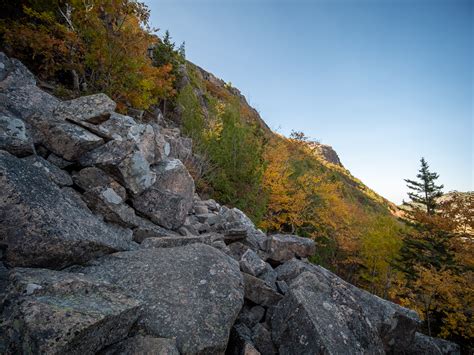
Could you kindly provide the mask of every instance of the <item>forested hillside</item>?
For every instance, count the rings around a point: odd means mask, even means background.
[[[352,175],[344,166],[344,152],[340,152],[342,165],[336,153],[310,140],[301,132],[294,132],[288,137],[273,132],[237,88],[185,59],[185,47],[175,45],[168,33],[154,32],[149,25],[149,12],[145,5],[132,1],[61,1],[44,1],[24,0],[16,2],[1,1],[0,30],[1,50],[23,61],[38,78],[40,87],[63,99],[103,92],[116,101],[118,111],[136,117],[139,122],[149,123],[158,117],[162,126],[171,129],[179,128],[182,134],[192,139],[193,154],[179,156],[194,179],[196,190],[203,199],[212,198],[230,207],[237,207],[246,213],[259,228],[268,233],[288,233],[310,238],[316,242],[316,252],[308,260],[328,268],[346,280],[384,298],[415,308],[426,321],[426,330],[430,335],[453,339],[470,347],[474,334],[472,281],[472,214],[474,204],[472,196],[464,200],[454,198],[445,203],[435,203],[428,212],[417,210],[401,219],[396,216],[397,207],[377,194]]]

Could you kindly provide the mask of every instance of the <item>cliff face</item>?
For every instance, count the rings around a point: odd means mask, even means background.
[[[162,126],[163,118],[160,114],[146,122],[114,112],[116,104],[102,93],[63,102],[39,89],[32,74],[19,62],[0,53],[0,242],[1,252],[0,275],[1,315],[0,352],[7,354],[144,354],[265,354],[364,353],[449,354],[458,352],[456,345],[416,333],[420,322],[415,312],[376,297],[345,282],[324,268],[309,263],[306,258],[316,253],[314,241],[293,235],[267,235],[258,229],[242,211],[223,206],[213,200],[202,200],[195,192],[194,182],[181,160],[192,154],[190,139],[181,137],[179,129]]]

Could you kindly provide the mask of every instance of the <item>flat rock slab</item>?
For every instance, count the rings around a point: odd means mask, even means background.
[[[51,181],[43,170],[4,151],[0,151],[0,219],[0,243],[5,247],[4,260],[10,266],[44,267],[60,269],[72,264],[83,263],[93,258],[109,253],[131,249],[132,231],[106,224],[76,200],[72,198]]]
[[[149,238],[144,240],[141,245],[142,248],[168,248],[184,246],[186,245],[200,243],[210,245],[216,241],[221,240],[224,238],[220,235],[215,233],[210,233],[197,236],[175,236],[171,235],[162,237]]]
[[[144,302],[144,313],[138,324],[151,335],[158,337],[175,338],[180,352],[184,354],[220,354],[225,351],[230,330],[242,306],[244,293],[242,276],[237,262],[216,249],[203,244],[194,244],[175,248],[142,249],[135,251],[116,253],[96,260],[89,267],[77,268],[76,271],[107,281],[120,287],[128,294]]]
[[[71,100],[61,102],[54,110],[54,116],[64,120],[68,119],[87,122],[94,124],[98,124],[108,119],[113,111],[115,111],[116,103],[106,95],[102,93],[94,94],[95,95],[84,96]]]
[[[44,269],[18,269],[13,270],[10,275],[10,286],[7,293],[5,307],[2,317],[2,324],[6,353],[31,354],[92,354],[107,346],[125,338],[140,314],[140,302],[123,294],[114,286],[91,278],[69,273]]]
[[[314,255],[316,251],[315,245],[314,241],[308,238],[299,237],[294,235],[277,234],[271,236],[271,244],[269,254],[269,259],[278,262],[283,262],[291,259],[295,257],[301,258],[305,258]]]

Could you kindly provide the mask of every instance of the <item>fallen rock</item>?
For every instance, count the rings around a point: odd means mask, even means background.
[[[237,322],[239,322],[245,324],[248,328],[252,328],[264,318],[265,314],[265,308],[259,305],[258,305],[251,307],[247,305],[244,305],[244,306],[240,312],[238,318]]]
[[[82,263],[101,255],[131,248],[132,231],[106,224],[75,200],[61,190],[49,179],[42,169],[36,167],[1,150],[0,155],[0,212],[0,243],[5,248],[4,261],[11,266],[31,266],[38,267],[59,268],[78,263]]]
[[[278,303],[283,297],[283,296],[268,285],[265,281],[243,272],[245,291],[245,298],[249,300],[258,305],[261,305],[266,307],[274,305]]]
[[[94,167],[89,167],[81,170],[79,172],[73,173],[73,179],[74,183],[82,189],[86,191],[91,190],[95,188],[107,187],[113,189],[124,201],[126,198],[126,190],[115,180],[109,175],[102,170],[98,168]]]
[[[71,177],[66,171],[62,170],[48,161],[39,156],[32,155],[22,159],[29,164],[41,169],[54,183],[61,187],[66,186],[70,186],[74,183]]]
[[[194,244],[175,248],[144,249],[113,254],[94,261],[90,267],[77,268],[76,271],[102,279],[120,287],[128,294],[144,302],[144,312],[138,323],[148,334],[158,337],[175,338],[180,352],[184,354],[208,354],[223,353],[226,347],[230,330],[243,304],[243,286],[242,277],[237,262],[212,247],[202,244]]]
[[[12,115],[24,120],[36,113],[41,113],[49,116],[60,101],[51,95],[43,91],[36,86],[36,81],[33,74],[19,61],[13,58],[8,58],[4,53],[0,52],[0,64],[1,68],[0,79],[0,112],[8,116]]]
[[[86,191],[83,195],[83,198],[91,210],[103,216],[106,221],[130,228],[136,227],[139,223],[138,218],[135,214],[135,211],[131,207],[124,203],[123,197],[111,187],[96,187]]]
[[[180,160],[175,159],[161,162],[155,166],[153,170],[156,174],[156,182],[148,189],[140,195],[133,199],[133,205],[135,209],[151,219],[155,223],[169,229],[178,229],[184,222],[186,217],[192,206],[192,202],[194,191],[194,181]]]
[[[89,151],[94,149],[104,144],[104,140],[96,135],[83,128],[69,122],[55,121],[44,118],[39,123],[38,121],[36,127],[41,137],[41,142],[47,149],[66,160],[71,161],[77,160]]]
[[[260,355],[260,353],[255,347],[252,340],[252,333],[250,329],[245,325],[240,322],[233,327],[231,331],[230,338],[226,353],[228,355]]]
[[[275,308],[271,319],[272,335],[279,352],[283,354],[312,354],[316,353],[335,354],[384,354],[383,345],[375,326],[368,321],[356,300],[352,300],[328,285],[321,284],[316,276],[308,272],[303,272],[292,284],[288,292],[283,299]]]
[[[95,94],[94,95],[84,96],[74,99],[62,102],[54,109],[53,113],[55,117],[65,120],[68,119],[75,121],[82,121],[94,124],[98,124],[108,119],[113,111],[115,111],[116,103],[103,93]]]
[[[95,166],[102,169],[116,178],[134,195],[139,194],[151,186],[156,181],[156,174],[150,169],[150,163],[154,155],[152,138],[143,138],[147,135],[152,135],[152,132],[148,132],[145,125],[136,125],[130,127],[130,131],[124,139],[121,138],[112,140],[83,156],[80,160],[81,165],[85,167]],[[141,131],[142,127],[145,130]]]
[[[18,269],[13,270],[10,275],[10,285],[6,297],[5,309],[2,315],[3,341],[6,353],[58,354],[92,354],[107,346],[125,338],[139,316],[140,302],[121,293],[117,287],[88,277],[69,273],[42,269]]]
[[[258,276],[266,270],[266,264],[253,250],[249,249],[241,256],[240,262],[240,267],[242,271],[246,273],[254,276]]]
[[[134,241],[138,243],[142,243],[145,239],[150,238],[155,238],[173,236],[178,236],[178,234],[174,232],[159,226],[153,223],[148,220],[142,218],[138,218],[138,225],[133,230],[133,237]]]
[[[135,335],[134,337],[128,338],[101,351],[100,355],[166,355],[180,355],[180,354],[176,347],[176,341],[173,339],[150,337],[152,336]]]
[[[460,355],[460,347],[456,344],[443,339],[429,337],[429,336],[417,332],[415,335],[414,340],[410,347],[406,352],[406,354],[411,355],[423,355],[427,354],[434,355]]]
[[[168,248],[184,246],[186,245],[200,243],[202,244],[213,245],[214,242],[222,239],[222,235],[212,233],[195,236],[174,236],[172,235],[155,238],[148,238],[143,241],[141,245],[142,248]]]
[[[314,241],[308,238],[299,237],[294,235],[275,234],[271,236],[269,256],[269,259],[276,262],[283,262],[291,259],[295,257],[301,258],[305,258],[314,255],[316,251],[315,245]]]
[[[257,323],[252,329],[252,334],[253,332],[252,339],[254,344],[257,350],[262,354],[267,355],[278,354],[272,340],[271,333],[262,323]]]
[[[74,164],[73,163],[73,162],[68,161],[58,156],[53,153],[52,153],[48,155],[47,160],[51,163],[55,165],[61,169],[64,169]]]
[[[377,332],[377,336],[386,352],[391,352],[395,349],[404,351],[409,348],[420,322],[416,312],[402,307],[373,295],[346,282],[320,266],[313,265],[294,259],[278,267],[276,271],[279,279],[285,281],[290,285],[284,299],[292,297],[294,285],[301,275],[306,275],[305,279],[311,280],[313,286],[303,289],[302,294],[309,298],[312,294],[313,299],[307,301],[313,306],[317,303],[322,305],[326,304],[329,319],[330,314],[339,313],[342,320],[350,308],[353,315],[358,314],[357,317],[365,319],[368,324]],[[312,279],[308,274],[313,275]]]
[[[3,115],[0,115],[0,149],[5,150],[18,157],[22,157],[30,155],[34,153],[33,143],[31,138],[26,131],[25,123],[20,119]]]

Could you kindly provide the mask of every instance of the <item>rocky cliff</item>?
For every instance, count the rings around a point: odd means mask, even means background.
[[[0,275],[1,317],[0,352],[7,354],[186,354],[375,354],[394,353],[417,354],[454,354],[460,352],[455,344],[425,336],[417,332],[420,321],[415,312],[376,297],[345,282],[324,268],[310,263],[305,259],[315,253],[314,241],[293,235],[267,235],[256,228],[247,216],[237,209],[230,209],[212,200],[201,200],[195,193],[194,181],[179,158],[190,154],[190,140],[180,136],[178,128],[162,127],[160,114],[148,123],[115,112],[115,103],[102,93],[64,102],[40,90],[33,75],[18,61],[0,54],[0,242],[1,254]]]

